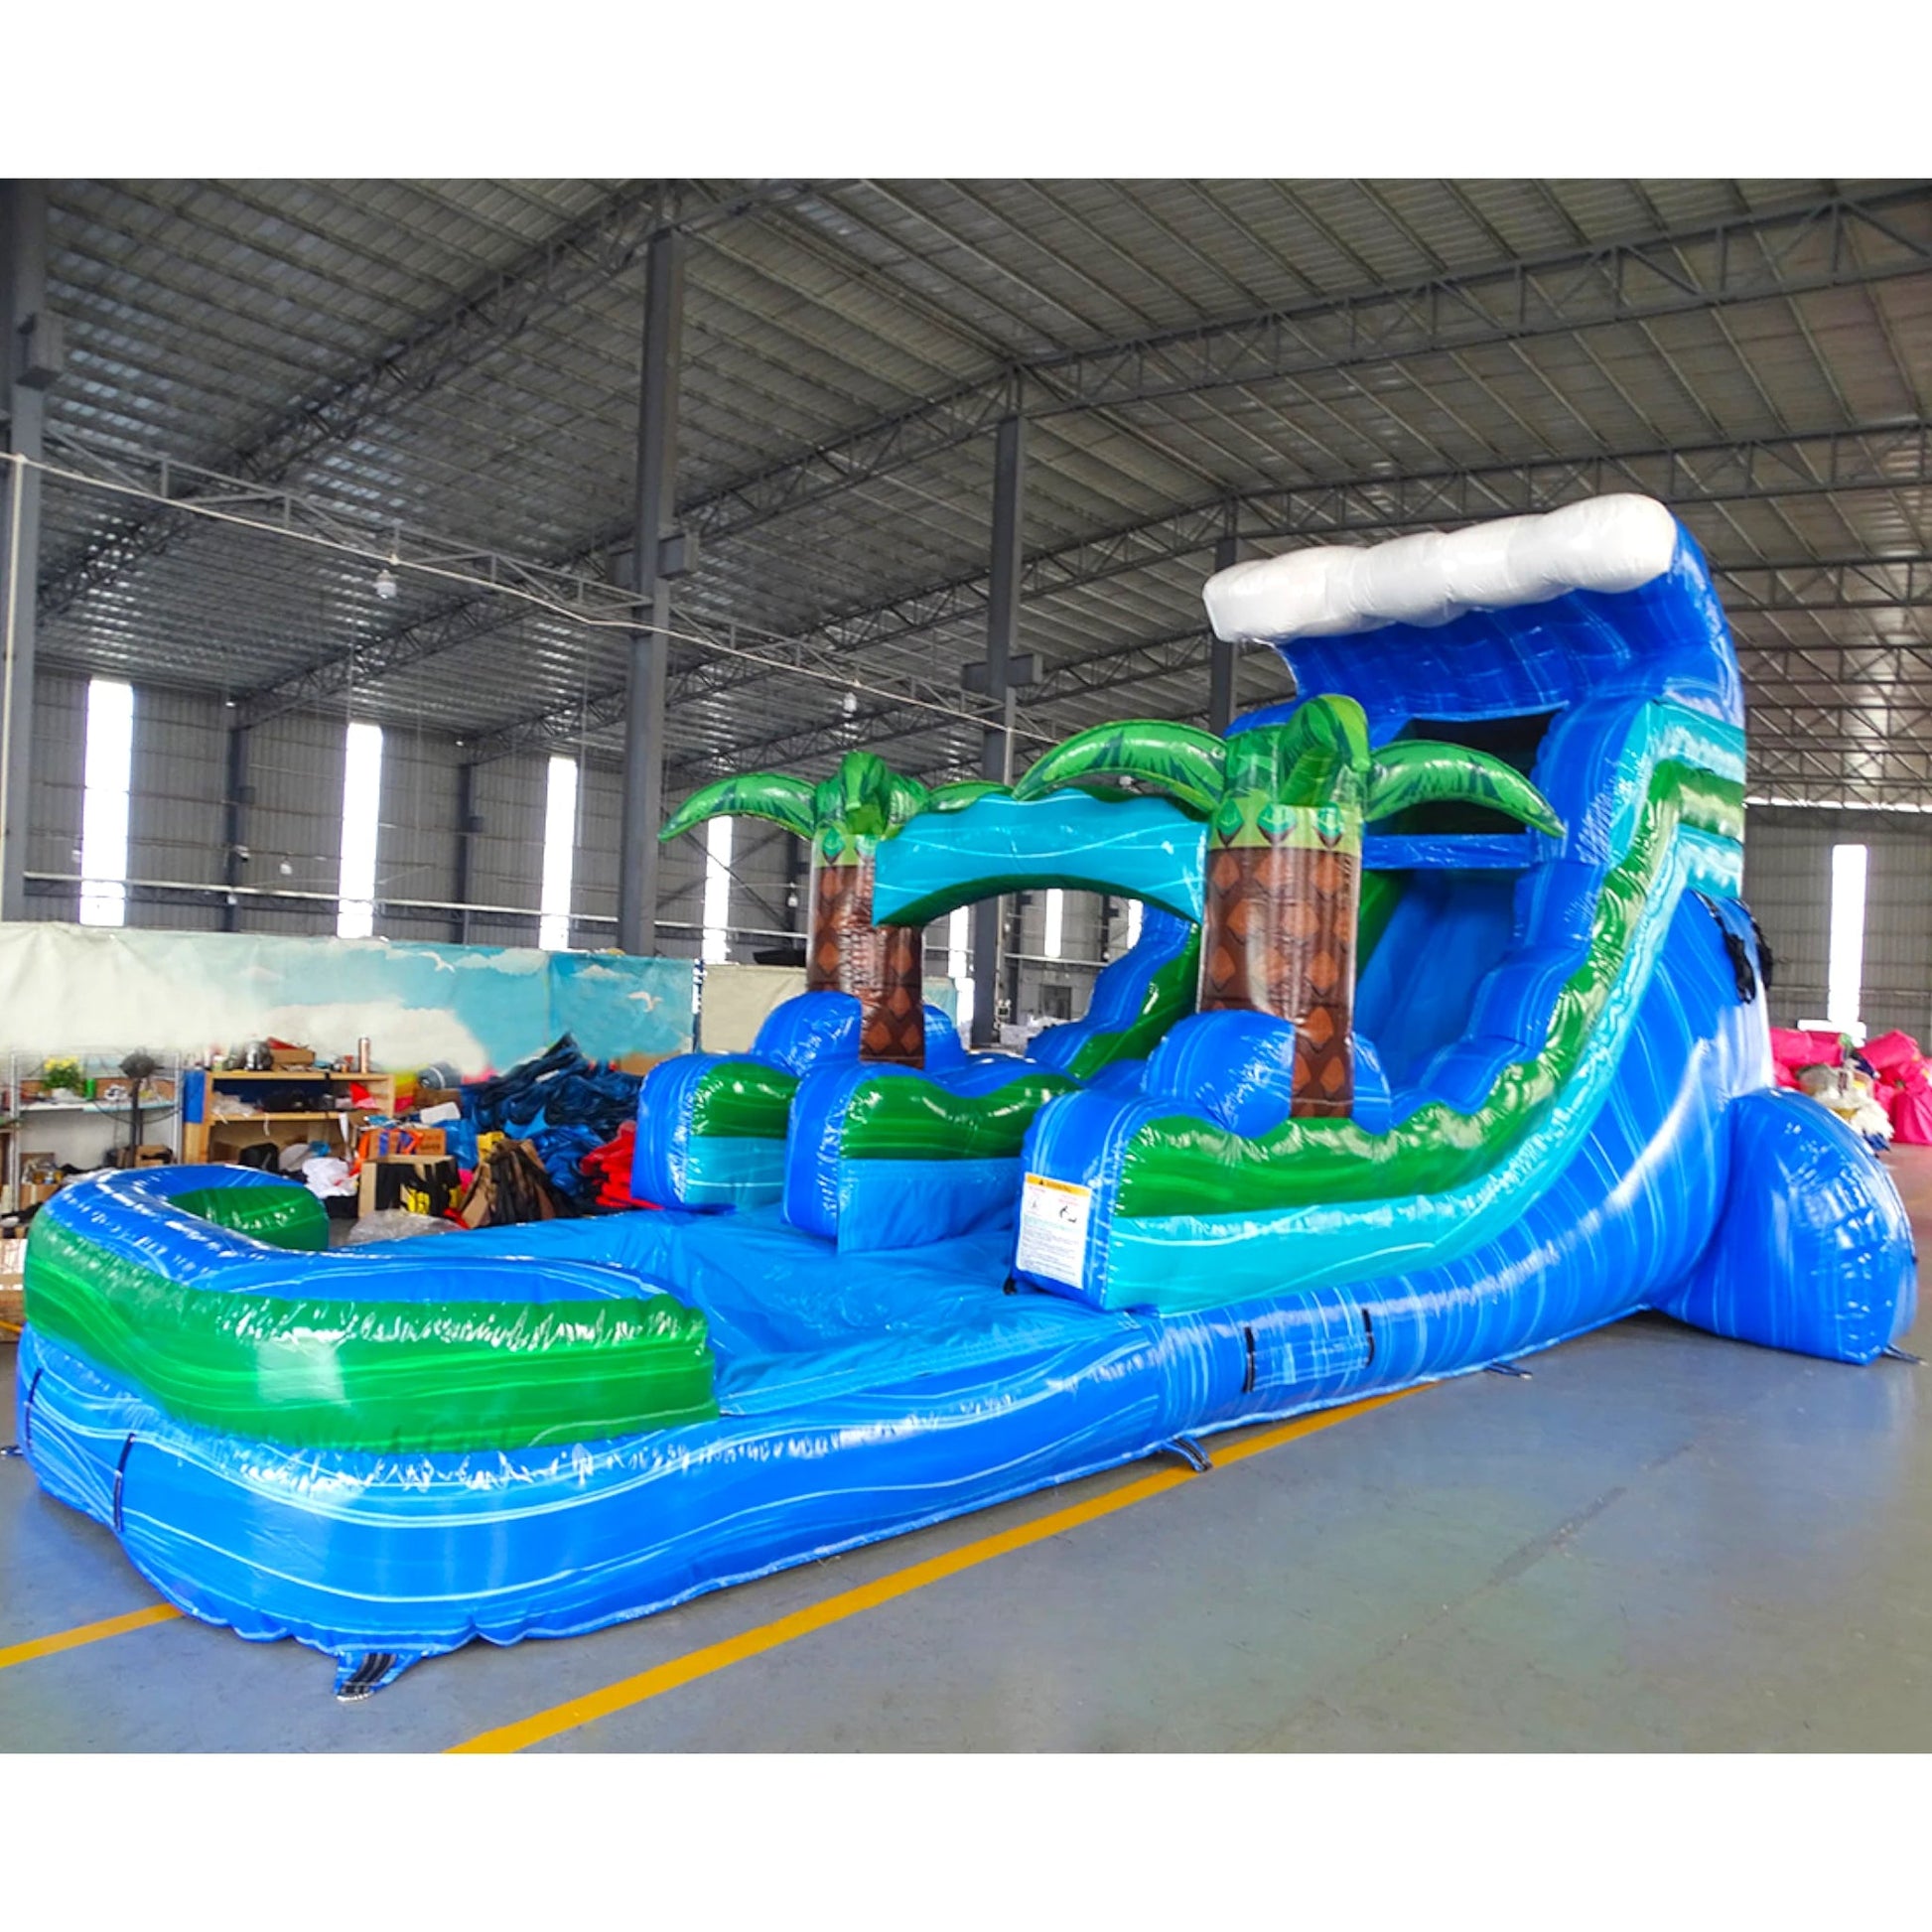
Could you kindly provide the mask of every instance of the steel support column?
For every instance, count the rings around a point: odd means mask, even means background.
[[[239,898],[248,857],[246,838],[246,809],[253,801],[253,789],[248,780],[250,734],[247,726],[237,723],[230,726],[227,735],[223,816],[223,883],[225,891],[219,929],[231,933],[239,930]]]
[[[1235,645],[1210,633],[1208,729],[1224,737],[1235,714]],[[1216,573],[1230,568],[1240,560],[1241,542],[1232,529],[1215,544],[1214,567]]]
[[[483,828],[483,822],[476,812],[475,799],[478,764],[472,759],[458,766],[456,811],[457,835],[453,880],[452,939],[458,943],[469,943],[472,936],[472,912],[475,837]]]
[[[1020,595],[1024,557],[1022,533],[1025,482],[1025,419],[1012,415],[1000,423],[996,439],[990,588],[988,611],[987,698],[1003,712],[1005,724],[985,731],[981,766],[985,777],[1011,783],[1013,694],[1010,673],[1019,631]],[[993,897],[974,904],[971,923],[973,999],[971,1042],[976,1047],[993,1045],[998,1034],[999,957],[1002,928],[1002,900]]]
[[[26,861],[31,793],[41,484],[39,473],[11,460],[0,466],[0,919],[26,917]],[[42,458],[46,386],[59,366],[58,329],[46,316],[46,195],[42,181],[0,181],[0,454],[33,462]]]
[[[656,235],[649,244],[638,429],[632,583],[644,627],[629,638],[623,775],[620,831],[618,944],[631,954],[656,952],[665,705],[669,654],[670,585],[663,571],[662,548],[674,521],[678,388],[684,282],[684,237],[675,230]]]

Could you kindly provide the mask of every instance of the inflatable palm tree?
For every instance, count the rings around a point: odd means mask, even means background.
[[[807,990],[852,993],[861,1003],[861,1059],[920,1066],[924,1049],[922,932],[918,927],[879,927],[871,918],[877,847],[922,810],[955,810],[1000,787],[988,781],[972,781],[933,789],[893,770],[874,753],[859,751],[846,754],[833,775],[815,784],[779,773],[758,772],[721,779],[690,795],[658,835],[666,841],[715,816],[744,815],[774,822],[811,843],[812,924],[807,956]]]
[[[1353,1102],[1353,1007],[1363,826],[1414,805],[1432,802],[1480,803],[1553,835],[1563,828],[1542,794],[1511,766],[1472,749],[1422,741],[1396,743],[1372,753],[1363,709],[1353,699],[1324,695],[1300,706],[1286,722],[1222,738],[1185,725],[1148,721],[1093,728],[1044,754],[1013,789],[1023,802],[1062,786],[1120,777],[1165,793],[1207,818],[1207,850],[1199,1010],[1258,1010],[1296,1024],[1292,1113],[1299,1117],[1346,1116]]]

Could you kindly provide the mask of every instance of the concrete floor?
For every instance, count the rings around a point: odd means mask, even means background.
[[[1862,1371],[1741,1347],[1644,1316],[1534,1358],[1534,1379],[1468,1376],[1254,1455],[558,1735],[535,1748],[566,1750],[1923,1750],[1932,1746],[1932,1371],[1886,1360]],[[0,1670],[0,1750],[438,1750],[763,1625],[869,1581],[1140,1480],[1144,1466],[1089,1481],[572,1641],[470,1650],[420,1667],[368,1703],[336,1705],[327,1660],[294,1644],[256,1645],[179,1618]],[[0,1649],[153,1602],[107,1533],[41,1496],[22,1462],[0,1461]],[[1889,1156],[1925,1248],[1932,1221],[1932,1150]],[[1932,1355],[1932,1315],[1911,1344]]]

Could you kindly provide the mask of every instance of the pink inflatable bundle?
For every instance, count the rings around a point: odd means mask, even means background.
[[[1932,1071],[1917,1040],[1899,1030],[1874,1037],[1861,1050],[1860,1057],[1874,1070],[1874,1099],[1884,1108],[1893,1126],[1893,1144],[1932,1145]],[[1840,1066],[1843,1062],[1843,1037],[1835,1033],[1772,1027],[1770,1034],[1776,1083],[1782,1087],[1799,1087],[1798,1074],[1805,1067],[1817,1065]]]
[[[1892,1078],[1899,1069],[1925,1065],[1924,1056],[1917,1040],[1901,1031],[1893,1031],[1870,1040],[1863,1049],[1863,1056],[1880,1077]]]
[[[1915,1074],[1917,1085],[1893,1089],[1890,1111],[1894,1130],[1894,1144],[1932,1146],[1932,1079],[1922,1062]]]
[[[1842,1039],[1838,1034],[1772,1027],[1770,1033],[1776,1082],[1781,1087],[1797,1087],[1797,1071],[1806,1066],[1822,1064],[1836,1067],[1842,1062]]]
[[[1894,1031],[1868,1042],[1863,1053],[1877,1077],[1876,1095],[1892,1119],[1894,1144],[1932,1145],[1932,1073],[1917,1041],[1905,1033]]]

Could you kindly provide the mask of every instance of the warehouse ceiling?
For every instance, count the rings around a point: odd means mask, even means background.
[[[1020,697],[1020,727],[1038,741],[1119,714],[1202,717],[1208,694],[1200,587],[1225,536],[1257,555],[1308,542],[1363,540],[1637,487],[1673,504],[1717,566],[1749,686],[1754,793],[1783,800],[1932,805],[1932,185],[1921,181],[58,182],[50,191],[50,302],[68,325],[69,368],[52,399],[41,590],[43,662],[221,693],[250,722],[300,708],[448,731],[485,758],[538,748],[614,758],[622,728],[621,563],[631,512],[646,241],[671,222],[689,232],[677,495],[700,562],[676,587],[668,786],[762,762],[820,771],[846,746],[878,743],[902,768],[939,773],[975,762],[980,702],[959,688],[960,666],[984,655],[994,425],[1015,410],[1029,418],[1022,641],[1042,673]],[[1266,651],[1241,663],[1242,704],[1283,695],[1288,674]],[[377,594],[385,545],[397,594]]]

